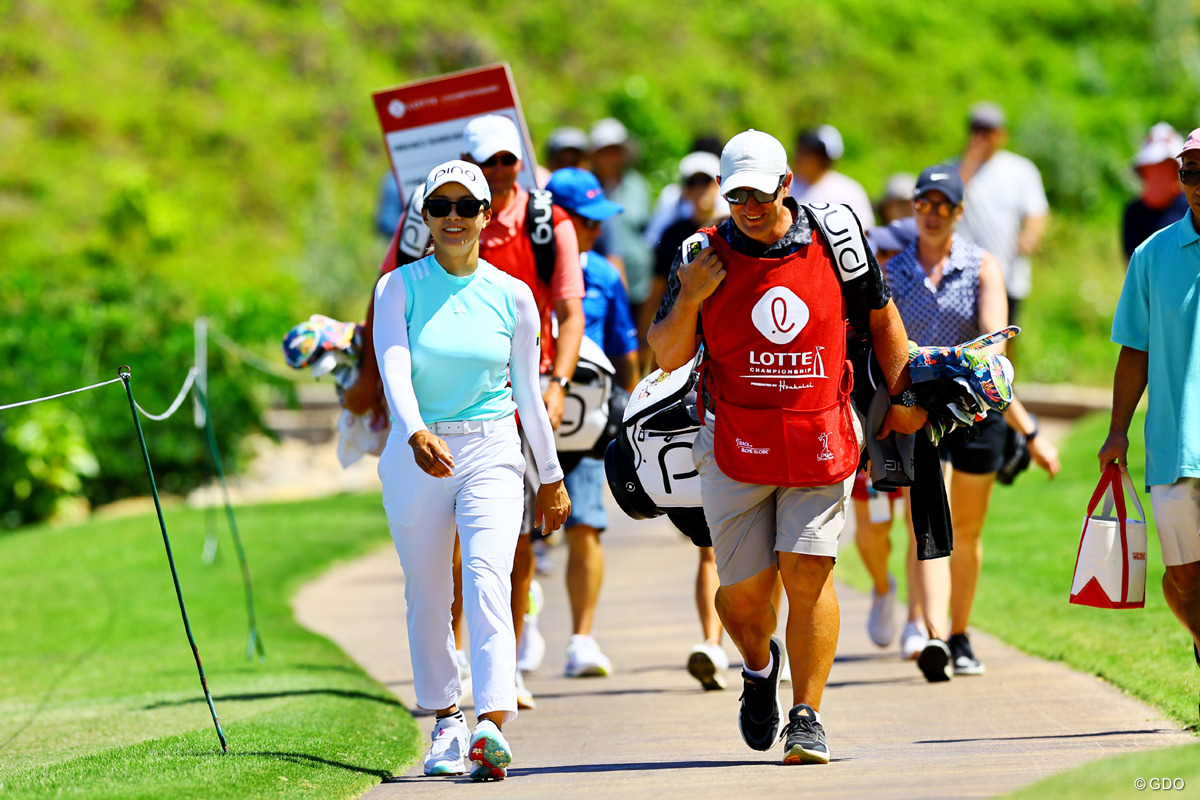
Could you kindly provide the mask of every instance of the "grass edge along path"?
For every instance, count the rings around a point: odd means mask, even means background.
[[[211,512],[176,509],[165,514],[197,642],[231,752],[220,753],[181,626],[159,532],[153,515],[96,521],[65,528],[32,528],[0,538],[0,697],[0,795],[9,798],[271,797],[354,798],[385,778],[404,770],[421,751],[421,737],[407,709],[331,642],[302,628],[293,617],[289,601],[300,585],[337,562],[370,552],[388,540],[379,499],[376,495],[341,495],[302,503],[238,508],[238,519],[259,596],[259,624],[273,646],[265,663],[245,660],[245,621],[240,573],[225,529],[216,563],[205,567],[199,558]]]

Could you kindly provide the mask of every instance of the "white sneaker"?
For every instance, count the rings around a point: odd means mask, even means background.
[[[522,637],[519,643],[517,653],[517,666],[518,672],[533,672],[539,668],[545,656],[546,646],[545,640],[538,628],[536,617],[526,615]]]
[[[515,679],[517,702],[518,709],[532,710],[536,708],[536,703],[531,692],[526,686],[523,679],[522,673],[518,670],[515,674]]]
[[[447,775],[462,775],[465,771],[464,758],[467,752],[468,730],[464,715],[460,712],[437,720],[431,736],[432,744],[424,760],[424,774],[428,776]]]
[[[535,560],[535,570],[538,575],[547,576],[552,575],[555,570],[555,564],[549,553],[549,546],[544,539],[539,539],[532,544]]]
[[[867,623],[867,627],[870,638],[875,645],[882,648],[889,647],[895,635],[895,628],[894,611],[896,592],[896,585],[894,577],[888,575],[888,591],[882,595],[872,592],[872,604]]]
[[[726,679],[724,674],[729,666],[728,656],[720,644],[706,641],[695,646],[690,652],[687,664],[688,673],[698,680],[706,691],[726,689]]]
[[[469,757],[474,764],[470,777],[473,781],[502,780],[507,776],[507,769],[512,759],[511,748],[497,726],[489,720],[483,720],[478,723],[471,737]]]
[[[910,621],[905,625],[900,638],[900,643],[902,658],[909,660],[916,659],[924,648],[928,640],[928,634],[922,621]]]
[[[572,635],[566,650],[566,662],[565,673],[566,677],[607,676],[611,675],[612,667],[610,659],[603,654],[594,638],[589,635]]]

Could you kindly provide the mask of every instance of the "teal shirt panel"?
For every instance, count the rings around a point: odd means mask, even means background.
[[[1157,232],[1133,252],[1112,326],[1112,341],[1148,353],[1148,410],[1145,423],[1146,485],[1168,485],[1183,477],[1200,477],[1200,236],[1195,229],[1191,210],[1181,220]]]
[[[474,274],[464,277],[451,276],[431,255],[400,268],[406,291],[405,311],[412,364],[412,383],[424,423],[431,427],[436,421],[498,419],[515,414],[516,406],[510,386],[508,367],[518,319],[511,277],[481,259]]]

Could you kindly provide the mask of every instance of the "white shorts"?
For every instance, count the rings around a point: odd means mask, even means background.
[[[1150,487],[1150,493],[1155,525],[1160,543],[1164,565],[1175,566],[1200,561],[1200,478],[1184,477],[1170,485],[1155,485]]]

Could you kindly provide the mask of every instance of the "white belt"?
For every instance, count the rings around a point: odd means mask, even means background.
[[[489,435],[496,430],[498,420],[488,419],[486,420],[457,420],[437,422],[431,427],[436,436],[443,437],[449,435],[456,435],[476,433],[482,432]]]

